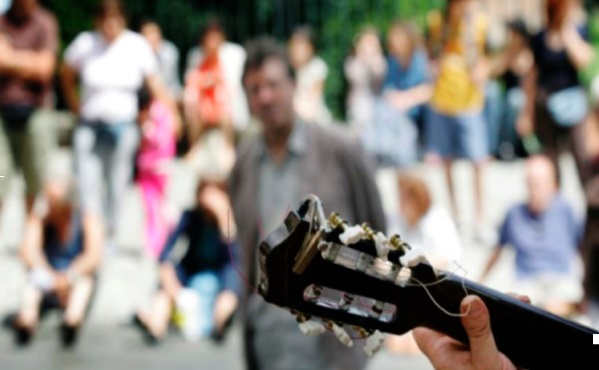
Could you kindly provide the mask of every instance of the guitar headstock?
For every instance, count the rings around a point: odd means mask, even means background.
[[[336,214],[325,216],[321,202],[315,195],[309,195],[296,210],[290,211],[284,222],[259,245],[260,282],[258,291],[266,301],[286,309],[296,316],[302,332],[308,335],[320,334],[327,330],[332,331],[340,341],[348,346],[354,345],[352,339],[367,339],[365,350],[370,356],[382,347],[383,333],[403,334],[426,323],[427,311],[437,309],[432,303],[424,286],[433,285],[440,280],[435,270],[421,252],[411,247],[397,235],[388,238],[381,232],[371,229],[368,224],[350,225]]]

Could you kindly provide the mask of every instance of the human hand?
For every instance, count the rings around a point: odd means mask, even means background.
[[[478,296],[467,296],[461,302],[461,311],[466,315],[462,317],[462,322],[468,336],[470,345],[469,347],[445,335],[426,328],[417,328],[412,332],[419,347],[429,360],[436,370],[450,369],[455,370],[516,370],[515,365],[504,355],[498,351],[491,329],[489,313],[483,301]],[[522,301],[530,303],[527,297],[517,297]]]

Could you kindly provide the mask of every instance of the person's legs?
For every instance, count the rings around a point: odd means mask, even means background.
[[[22,304],[18,314],[16,323],[18,327],[32,331],[34,330],[38,323],[40,312],[40,306],[43,296],[42,292],[32,284],[27,284],[24,290]]]
[[[22,298],[22,303],[20,308],[11,324],[14,331],[16,344],[21,346],[29,344],[38,325],[40,317],[40,310],[43,298],[43,293],[36,287],[32,284],[28,283],[25,287]]]
[[[542,101],[538,101],[535,105],[534,124],[534,128],[535,134],[540,142],[542,147],[542,153],[551,159],[557,171],[557,175],[561,182],[561,172],[559,166],[559,154],[560,140],[557,126],[551,117],[551,116],[545,105]]]
[[[484,191],[483,186],[485,162],[488,160],[489,154],[488,136],[485,124],[484,115],[480,112],[465,113],[457,117],[458,135],[460,156],[469,160],[474,164],[474,198],[475,210],[474,217],[477,233],[480,233],[481,229],[485,222],[484,211]]]
[[[212,332],[214,328],[214,321],[216,297],[220,289],[220,282],[217,272],[208,270],[196,274],[190,277],[187,284],[187,288],[191,289],[197,293],[199,297],[199,332],[202,337],[208,337]]]
[[[223,331],[227,323],[232,317],[238,305],[238,299],[235,293],[229,290],[224,290],[218,294],[215,301],[214,310],[213,320],[215,329],[219,333]]]
[[[490,154],[498,154],[500,143],[500,136],[502,127],[502,112],[504,111],[503,102],[503,92],[498,80],[489,80],[485,87],[485,103],[484,114],[488,129],[487,132]]]
[[[451,207],[451,210],[454,220],[459,220],[459,213],[458,209],[454,183],[453,172],[453,167],[454,161],[451,159],[445,159],[444,164],[444,172],[448,189]]]
[[[0,180],[0,217],[1,215],[3,201],[8,193],[12,177],[13,167],[13,157],[10,143],[10,139],[3,120],[0,115],[0,176],[4,176]]]
[[[215,302],[213,322],[215,323],[214,328],[213,338],[220,341],[224,336],[228,328],[232,321],[239,304],[239,297],[241,294],[242,287],[234,265],[235,261],[232,261],[228,264],[219,272],[220,286],[220,292],[217,297]],[[234,252],[232,258],[236,257]]]
[[[75,129],[73,138],[74,162],[77,183],[80,202],[83,212],[89,212],[100,215],[103,215],[103,204],[102,199],[103,183],[102,170],[98,148],[98,130],[90,125],[80,123]]]
[[[52,124],[52,117],[50,112],[45,110],[37,110],[31,117],[24,131],[15,155],[22,170],[26,188],[26,210],[31,213],[36,196],[40,192],[48,161],[51,155],[53,147],[54,137],[50,129]]]
[[[137,318],[146,329],[152,337],[152,339],[157,340],[164,338],[168,330],[170,319],[172,314],[173,304],[165,291],[159,290],[152,298],[149,311],[147,312],[137,312]]]
[[[69,326],[76,327],[80,326],[83,321],[91,299],[94,288],[94,282],[93,278],[87,276],[85,277],[80,277],[74,284],[70,292],[64,316],[64,323]]]
[[[106,177],[108,185],[107,210],[107,227],[109,238],[115,236],[116,230],[116,226],[120,217],[119,212],[129,183],[133,173],[134,158],[139,142],[139,135],[137,127],[134,123],[124,123],[117,127],[113,127],[115,138],[114,145],[111,150],[107,150],[103,156],[103,161],[105,164]]]
[[[146,217],[146,246],[149,253],[152,257],[158,259],[168,236],[168,224],[164,212],[164,202],[166,182],[166,178],[160,175],[142,174],[138,182],[144,202]]]
[[[453,179],[453,160],[455,157],[455,141],[456,130],[455,123],[453,118],[436,112],[433,108],[429,108],[426,112],[425,126],[426,144],[426,151],[430,161],[431,156],[435,159],[442,158],[444,165],[444,172],[446,179],[450,198],[451,208],[454,219],[458,220],[458,210]]]
[[[88,276],[78,278],[69,291],[67,301],[64,307],[64,313],[63,322],[61,328],[61,339],[64,347],[70,347],[74,345],[77,339],[77,334],[79,329],[82,324],[87,312],[93,293],[95,283],[93,278]]]

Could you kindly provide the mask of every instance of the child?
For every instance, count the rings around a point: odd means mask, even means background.
[[[142,137],[137,160],[137,182],[141,191],[146,213],[146,247],[151,256],[155,258],[159,257],[168,236],[169,229],[164,210],[165,196],[168,178],[167,165],[174,156],[176,151],[176,131],[174,118],[168,107],[150,95],[146,89],[142,89],[139,96],[139,110],[138,121]]]

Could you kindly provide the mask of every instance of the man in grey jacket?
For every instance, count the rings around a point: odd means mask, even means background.
[[[358,143],[334,128],[325,128],[299,120],[293,111],[293,99],[295,88],[295,77],[284,48],[269,39],[259,39],[249,46],[243,76],[243,81],[251,112],[261,123],[260,133],[247,139],[240,145],[237,162],[231,175],[230,191],[242,252],[242,262],[245,273],[253,283],[257,278],[256,252],[259,242],[283,221],[287,211],[296,208],[306,195],[312,193],[320,197],[327,213],[336,211],[350,223],[368,222],[374,230],[386,231],[384,214],[371,163]],[[249,370],[305,370],[332,369],[357,370],[365,368],[366,356],[358,343],[351,349],[344,346],[330,333],[317,337],[304,336],[299,330],[295,318],[287,311],[264,302],[262,298],[248,289],[243,306],[246,363]]]

